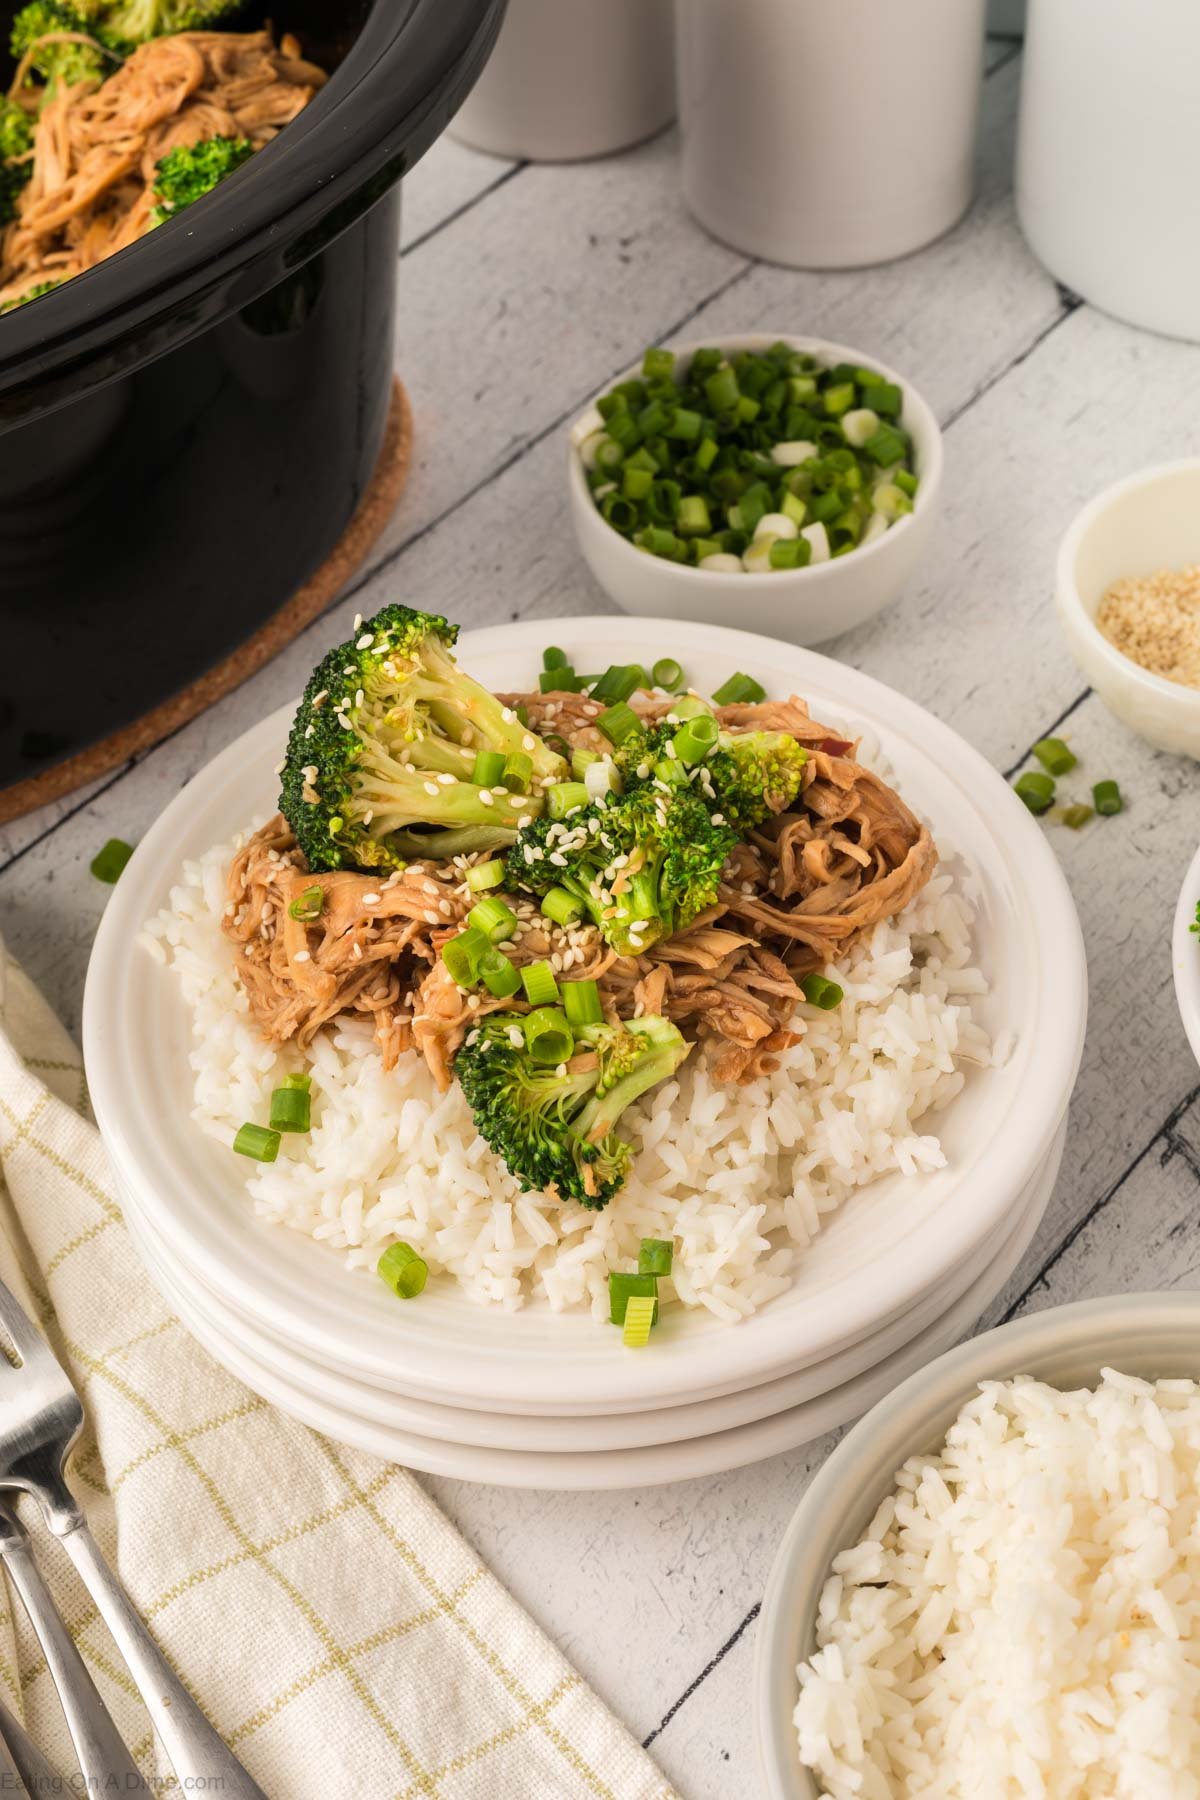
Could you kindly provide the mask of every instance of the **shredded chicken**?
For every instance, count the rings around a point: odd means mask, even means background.
[[[218,136],[245,139],[260,150],[308,104],[327,76],[301,57],[296,39],[285,37],[278,47],[267,30],[249,33],[201,32],[162,36],[142,45],[104,81],[52,86],[41,101],[35,131],[31,177],[18,198],[17,215],[0,239],[0,306],[19,301],[41,284],[69,280],[135,241],[153,227],[156,202],[154,188],[158,163],[170,150]],[[35,91],[27,85],[28,59],[18,69],[10,92],[17,103],[33,106]]]
[[[608,1018],[663,1014],[712,1046],[716,1079],[744,1084],[772,1066],[779,1053],[797,1041],[795,1015],[802,976],[840,958],[880,920],[900,912],[922,888],[938,862],[930,834],[886,783],[854,759],[854,745],[810,718],[802,700],[719,708],[721,724],[734,731],[777,729],[793,735],[810,753],[802,795],[792,810],[778,814],[732,853],[716,906],[641,957],[619,957],[591,926],[553,926],[527,898],[507,896],[518,918],[517,936],[504,948],[518,964],[547,959],[569,977],[597,979]],[[462,992],[438,956],[473,904],[463,861],[418,863],[387,879],[354,873],[308,874],[285,821],[277,817],[250,839],[231,866],[225,932],[241,949],[239,969],[255,1020],[268,1040],[307,1043],[342,1013],[370,1019],[389,1068],[408,1049],[420,1050],[443,1090],[450,1085],[453,1058],[478,1019],[497,1009],[522,1010],[524,1001]],[[580,695],[506,695],[527,708],[531,726],[573,745],[603,744],[592,723],[600,707]],[[631,703],[650,718],[670,704],[642,694]]]

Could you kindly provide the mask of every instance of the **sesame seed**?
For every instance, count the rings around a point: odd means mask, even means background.
[[[494,804],[493,798],[490,790],[486,789],[481,789],[478,797],[481,804],[490,806]]]
[[[366,813],[363,820],[364,826],[369,826],[373,818],[373,809],[366,811]]]
[[[367,893],[362,896],[362,904],[365,906],[374,906],[379,904],[381,900],[381,895],[377,893]]]
[[[436,779],[439,785],[454,785],[456,778],[452,774],[444,772],[438,775]]]
[[[425,922],[435,926],[441,924],[441,919],[440,914],[436,911],[426,911],[424,915]]]
[[[439,900],[439,911],[443,916],[448,917],[453,915],[453,907],[450,901],[446,899]]]
[[[307,963],[310,959],[310,953],[306,950],[302,950],[295,953],[294,961],[298,963]]]
[[[559,1064],[556,1068],[555,1073],[557,1078],[564,1079],[567,1073],[567,1068],[565,1062]]]
[[[361,612],[355,614],[352,630],[356,632],[361,630],[363,619]]]
[[[481,999],[479,995],[473,993],[468,998],[467,1005],[472,1010],[479,1010],[481,1003]]]
[[[430,781],[423,783],[425,792],[432,797],[437,797],[439,791],[437,783]]]
[[[516,1026],[512,1026],[508,1028],[508,1039],[513,1048],[522,1048],[524,1043],[524,1036],[522,1030]]]
[[[725,816],[719,812],[711,815],[712,823],[719,826],[726,824]]]
[[[507,724],[511,724],[515,722],[517,716],[513,710],[506,706],[502,708],[501,715],[503,721]]]
[[[315,727],[311,722],[306,726],[304,735],[306,739],[310,739],[315,733]]]
[[[277,776],[282,774],[286,765],[286,760],[281,760],[274,768],[273,773]]]
[[[536,747],[536,740],[532,735],[527,733],[524,736],[522,741],[524,750],[528,752],[534,751]]]
[[[357,641],[356,648],[360,650],[365,650],[371,647],[374,641],[372,633],[364,633]]]
[[[548,860],[553,865],[560,868],[564,868],[568,866],[568,858],[560,851],[555,851],[550,853]]]
[[[312,703],[313,710],[318,709],[328,697],[328,690],[322,690],[314,699]]]

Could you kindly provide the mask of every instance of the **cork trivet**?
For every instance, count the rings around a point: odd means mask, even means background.
[[[397,377],[384,440],[372,480],[352,520],[327,561],[258,631],[233,653],[198,677],[194,682],[132,724],[33,777],[0,790],[0,823],[5,823],[80,788],[164,739],[257,672],[330,605],[363,561],[393,512],[409,473],[412,444],[412,417],[406,389]]]

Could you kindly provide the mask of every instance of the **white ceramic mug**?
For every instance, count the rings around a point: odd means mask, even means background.
[[[747,253],[797,267],[851,267],[894,259],[948,231],[972,199],[984,28],[983,0],[677,0],[677,55],[685,195],[692,210],[708,231]]]
[[[496,155],[540,161],[568,161],[614,153],[650,136],[674,118],[675,100],[672,0],[510,0],[494,52],[477,83],[453,121],[450,134],[468,145]]]
[[[1193,0],[1068,0],[1031,0],[1028,14],[1017,163],[1017,208],[1029,246],[1052,274],[1090,302],[1132,323],[1179,337],[1200,340],[1200,239],[1195,226],[1197,171],[1200,166],[1200,4]]]

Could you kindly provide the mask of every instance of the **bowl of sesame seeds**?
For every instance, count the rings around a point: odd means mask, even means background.
[[[1060,546],[1057,573],[1057,610],[1068,644],[1084,675],[1116,717],[1157,748],[1200,758],[1200,457],[1149,467],[1101,492],[1076,518]]]

